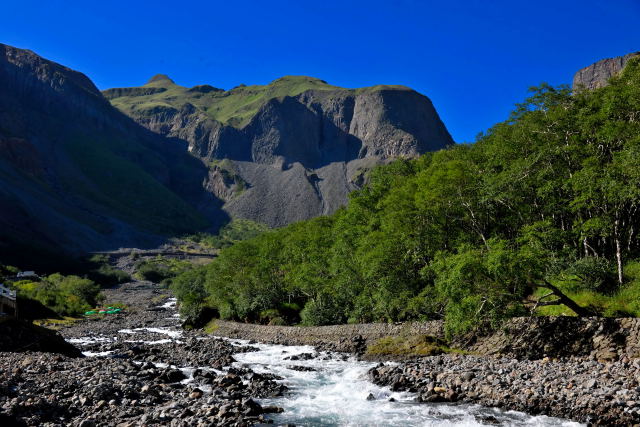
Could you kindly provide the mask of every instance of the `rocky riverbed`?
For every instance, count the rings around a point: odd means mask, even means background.
[[[572,419],[590,424],[627,426],[640,424],[640,360],[601,363],[596,361],[575,360],[553,361],[548,360],[530,361],[518,361],[514,359],[448,355],[430,357],[397,365],[381,365],[369,371],[369,377],[376,384],[390,387],[394,391],[414,391],[421,402],[459,402],[501,407],[536,414],[543,414]]]
[[[263,407],[254,399],[281,395],[287,390],[274,376],[256,373],[248,369],[230,367],[235,360],[233,354],[257,350],[253,347],[233,345],[229,341],[212,337],[199,332],[182,331],[175,309],[175,301],[154,285],[146,282],[133,282],[106,292],[108,303],[125,302],[128,307],[123,314],[110,315],[100,319],[87,319],[61,330],[64,337],[82,350],[87,357],[75,358],[38,352],[0,353],[0,425],[15,425],[45,426],[78,425],[86,427],[94,425],[119,426],[149,425],[196,426],[221,425],[252,425],[266,422],[265,413],[281,411],[276,407]]]
[[[563,419],[603,425],[631,425],[640,423],[640,361],[630,357],[606,363],[584,359],[521,361],[509,358],[445,355],[382,364],[359,360],[352,355],[331,352],[334,346],[329,341],[312,346],[259,344],[254,341],[217,338],[199,331],[182,331],[173,299],[168,292],[149,282],[132,282],[105,292],[109,304],[121,303],[128,307],[123,313],[82,320],[60,330],[66,340],[81,349],[86,357],[78,358],[40,352],[0,353],[0,425],[71,426],[128,426],[151,425],[191,426],[228,425],[240,426],[272,423],[303,425],[577,425]],[[525,413],[558,417],[532,416]]]

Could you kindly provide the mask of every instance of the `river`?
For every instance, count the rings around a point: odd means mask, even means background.
[[[518,412],[465,404],[416,403],[414,394],[405,392],[392,392],[389,388],[376,386],[367,378],[367,373],[376,363],[360,361],[351,356],[337,353],[317,352],[310,346],[287,346],[248,342],[243,340],[226,340],[239,348],[254,347],[254,351],[234,353],[235,368],[250,368],[253,372],[275,374],[288,389],[284,396],[256,399],[264,406],[276,406],[285,409],[281,414],[269,414],[268,418],[277,424],[289,424],[309,426],[468,426],[491,425],[528,426],[577,426],[581,424],[544,416],[533,416]],[[179,326],[180,320],[175,310],[175,299],[170,299],[158,307],[165,311],[160,323],[145,322],[137,327],[124,328],[107,334],[97,332],[68,340],[81,347],[87,347],[84,354],[90,357],[109,358],[114,356],[112,347],[119,342],[134,343],[146,346],[179,345],[183,343],[183,332]],[[209,366],[194,366],[184,365],[174,367],[183,371],[187,377],[180,382],[210,393],[212,387],[198,383],[193,377],[194,370],[207,370],[222,376],[229,368],[213,369]],[[164,368],[170,364],[157,360],[156,366]],[[197,339],[201,342],[215,337],[202,335]]]

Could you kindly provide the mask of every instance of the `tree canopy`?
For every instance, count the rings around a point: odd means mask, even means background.
[[[298,223],[265,233],[222,250],[218,258],[205,267],[176,279],[173,284],[186,312],[192,313],[209,306],[223,318],[249,322],[321,324],[444,318],[450,333],[459,333],[481,324],[524,313],[635,315],[639,313],[640,279],[637,211],[640,200],[640,61],[634,60],[603,89],[572,92],[566,87],[540,86],[502,122],[482,134],[474,144],[460,145],[411,160],[400,160],[372,171],[368,185],[351,195],[349,205],[333,215]]]

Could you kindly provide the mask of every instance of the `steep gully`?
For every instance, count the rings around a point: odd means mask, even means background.
[[[162,289],[149,282],[132,282],[106,291],[108,303],[124,302],[130,307],[127,314],[114,315],[101,320],[86,320],[61,331],[67,340],[81,348],[87,358],[77,360],[60,358],[57,369],[62,371],[66,362],[75,365],[74,372],[85,372],[81,380],[88,384],[75,390],[64,423],[83,425],[129,425],[152,424],[181,425],[250,425],[264,423],[304,425],[484,425],[491,424],[514,425],[578,425],[560,419],[483,407],[478,405],[438,403],[417,403],[415,393],[394,391],[387,387],[374,385],[366,375],[377,363],[364,362],[344,353],[320,352],[309,346],[290,346],[263,344],[252,341],[223,339],[197,331],[182,331],[175,300]],[[29,424],[42,424],[47,421],[36,414],[25,414]],[[126,375],[114,376],[113,371]],[[87,377],[86,366],[91,366]]]

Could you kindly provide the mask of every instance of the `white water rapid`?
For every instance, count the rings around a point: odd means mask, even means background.
[[[248,367],[259,373],[271,373],[283,377],[283,382],[290,390],[285,397],[259,400],[261,404],[283,407],[285,412],[271,416],[275,423],[311,426],[471,426],[489,425],[528,426],[579,426],[579,423],[543,416],[532,416],[519,412],[487,408],[477,405],[465,405],[414,403],[415,394],[391,392],[388,388],[379,387],[367,380],[367,371],[377,365],[334,354],[320,353],[320,357],[308,360],[286,360],[285,358],[306,353],[315,353],[314,347],[252,344],[259,348],[258,352],[234,354],[238,365]],[[291,368],[296,366],[315,370],[301,371]],[[247,345],[248,341],[232,340],[238,344]],[[370,393],[374,399],[366,400]]]

